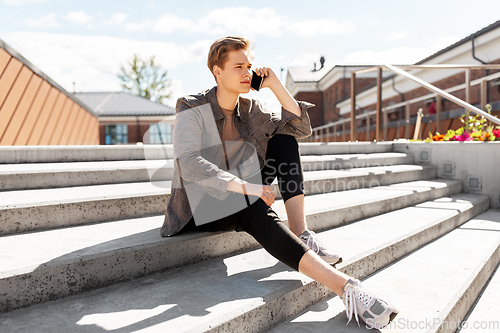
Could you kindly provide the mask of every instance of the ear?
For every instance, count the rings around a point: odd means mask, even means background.
[[[216,76],[220,76],[221,74],[221,68],[219,66],[215,65],[214,64],[213,70],[213,74]]]

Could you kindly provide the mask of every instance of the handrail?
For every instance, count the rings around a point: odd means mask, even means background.
[[[396,67],[388,64],[385,64],[384,66],[399,74],[404,76],[411,80],[415,81],[429,90],[433,91],[439,95],[455,103],[480,115],[494,123],[500,125],[500,119],[494,117],[488,113],[483,111],[476,107],[436,87]]]
[[[377,110],[368,112],[355,116],[354,119],[361,119],[365,118],[369,119],[370,116],[375,115],[379,112],[390,113],[394,112],[397,108],[428,99],[437,96],[443,97],[475,113],[480,115],[494,123],[500,125],[500,120],[494,117],[469,103],[458,98],[449,93],[472,86],[498,78],[500,78],[500,73],[497,73],[479,78],[471,82],[470,79],[470,69],[500,69],[500,65],[457,65],[453,64],[431,65],[396,65],[385,64],[357,70],[352,72],[352,76],[355,81],[355,74],[371,72],[375,70],[379,70],[379,76],[381,76],[381,70],[384,67],[411,80],[416,82],[434,93],[417,97],[413,99],[382,108],[380,101]],[[467,69],[466,76],[466,83],[462,84],[443,90],[436,87],[429,83],[422,80],[411,74],[401,69]],[[322,131],[331,127],[335,127],[344,123],[351,121],[351,138],[355,138],[356,134],[356,129],[352,130],[354,126],[352,118],[353,110],[351,110],[351,117],[339,120],[335,122],[319,126],[312,129],[314,134],[317,131]],[[377,91],[381,92],[381,79],[377,86]],[[380,117],[377,117],[377,128],[379,128],[378,122]],[[353,97],[351,91],[351,106]],[[377,140],[379,134],[377,130]]]
[[[472,65],[450,64],[442,64],[440,65],[396,65],[398,68],[403,69],[487,69],[500,69],[500,65],[499,64],[477,65]],[[386,66],[388,65],[383,65]]]
[[[408,103],[412,104],[418,102],[426,100],[433,97],[437,96],[437,93],[433,93],[414,98],[406,101],[391,105],[383,108],[384,111],[388,111],[390,110],[399,108],[403,106]],[[471,87],[479,84],[484,80],[490,81],[500,77],[500,72],[493,74],[471,81]],[[449,88],[443,90],[446,92],[451,93],[465,88],[466,84],[463,83],[456,86]]]

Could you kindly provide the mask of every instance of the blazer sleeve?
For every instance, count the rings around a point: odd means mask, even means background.
[[[179,175],[183,179],[189,182],[196,183],[202,187],[207,193],[221,200],[227,197],[229,193],[227,190],[228,182],[237,177],[232,174],[219,168],[216,164],[201,156],[202,144],[202,134],[203,128],[202,123],[203,119],[198,112],[194,111],[196,107],[190,106],[185,98],[179,98],[176,107],[176,122],[173,131],[172,139],[174,152]]]
[[[280,134],[285,134],[293,136],[298,139],[308,138],[312,134],[312,130],[310,120],[307,109],[316,106],[313,104],[308,102],[302,101],[297,101],[298,104],[301,110],[301,115],[300,117],[293,113],[281,107],[281,119],[277,123],[277,127],[273,135]]]

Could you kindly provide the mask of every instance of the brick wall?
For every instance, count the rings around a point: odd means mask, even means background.
[[[321,126],[323,123],[323,97],[321,92],[299,92],[294,96],[296,100],[309,102],[315,104],[315,106],[308,109],[308,113],[311,121],[311,126],[314,127]]]
[[[311,102],[317,106],[308,110],[312,127],[320,126],[327,123],[336,121],[340,119],[339,109],[334,106],[339,102],[350,97],[351,91],[351,79],[349,78],[339,80],[323,92],[299,92],[294,96],[296,100],[301,100]],[[357,88],[356,86],[358,92],[364,89],[368,86],[372,85],[376,82],[376,78],[357,78]]]

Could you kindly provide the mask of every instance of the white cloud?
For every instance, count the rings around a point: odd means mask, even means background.
[[[55,27],[58,27],[59,25],[56,20],[55,15],[57,14],[53,13],[52,13],[47,15],[40,18],[36,19],[29,18],[24,21],[24,23],[27,27],[37,29],[47,29]]]
[[[391,42],[400,40],[404,38],[409,35],[407,32],[391,32],[385,39],[386,41],[390,41]]]
[[[111,19],[107,20],[102,23],[102,25],[118,25],[122,24],[126,21],[127,17],[127,14],[121,13],[116,13],[112,15]]]
[[[264,35],[268,37],[279,37],[286,33],[292,33],[301,36],[330,35],[346,34],[354,30],[355,26],[351,21],[338,21],[331,19],[323,19],[298,21],[286,16],[281,15],[273,8],[254,9],[247,7],[232,7],[213,10],[196,20],[185,18],[170,14],[163,15],[151,22],[126,22],[126,15],[120,16],[120,21],[115,18],[102,24],[120,24],[128,31],[144,30],[148,29],[153,32],[163,34],[169,34],[177,32],[183,32],[187,34],[200,33],[212,36],[232,34],[249,36]]]
[[[151,31],[159,33],[171,33],[178,30],[182,30],[191,29],[194,24],[191,20],[187,19],[182,19],[174,15],[166,14],[155,20],[151,27]]]
[[[446,37],[439,37],[433,40],[429,47],[431,49],[435,51],[438,51],[451,45],[456,42],[460,40],[460,36],[448,36]]]
[[[110,18],[99,23],[92,23],[87,26],[90,29],[94,29],[99,28],[105,26],[118,26],[123,28],[127,30],[128,31],[134,31],[139,30],[136,24],[134,23],[125,23],[128,17],[127,14],[123,13],[114,13]],[[100,11],[97,15],[97,16],[101,16],[102,14]]]
[[[125,23],[124,26],[126,30],[131,32],[136,31],[143,31],[147,29],[151,25],[148,23]]]
[[[50,0],[2,0],[2,3],[9,5],[18,5],[18,6],[26,4],[39,3],[47,2]]]
[[[170,84],[169,90],[171,93],[171,95],[169,99],[165,100],[165,104],[174,108],[175,108],[177,99],[185,95],[185,93],[183,89],[183,85],[181,80],[176,79],[172,79],[171,82],[171,86]]]
[[[307,20],[303,21],[293,22],[288,25],[288,29],[296,33],[300,36],[306,37],[320,35],[340,35],[348,33],[355,30],[355,25],[349,21],[344,21],[338,22],[334,20],[330,19],[318,19],[316,20]]]
[[[69,12],[64,18],[67,20],[76,24],[83,25],[87,23],[92,20],[92,17],[86,14],[85,12],[81,11],[72,11],[74,12]]]
[[[201,63],[205,58],[212,40],[202,40],[191,44],[183,45],[168,42],[142,41],[106,36],[89,36],[43,33],[39,32],[12,32],[4,35],[5,39],[20,53],[41,70],[69,91],[73,90],[72,82],[76,82],[77,91],[115,91],[120,90],[119,81],[116,76],[120,69],[135,53],[143,57],[155,55],[158,63],[168,70],[184,64]],[[182,84],[174,79],[174,95],[182,95]]]
[[[271,37],[278,37],[282,35],[285,24],[284,18],[278,15],[273,8],[252,9],[247,7],[241,7],[237,8],[224,8],[212,10],[206,15],[199,19],[188,32],[193,33],[205,33],[210,35],[235,34],[241,34],[253,36],[259,34]]]
[[[345,64],[358,64],[362,65],[381,64],[387,63],[392,64],[412,64],[428,56],[433,53],[432,49],[425,48],[405,47],[400,47],[381,51],[365,50],[359,51],[347,54],[340,63]]]
[[[288,66],[291,67],[308,67],[313,68],[313,63],[316,62],[317,64],[317,68],[321,67],[320,66],[319,63],[320,55],[317,53],[313,53],[307,52],[301,54],[296,58],[290,62]]]

